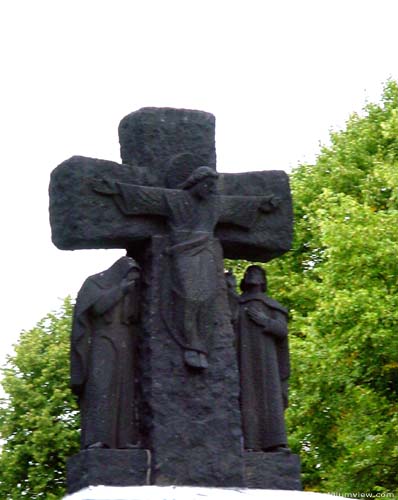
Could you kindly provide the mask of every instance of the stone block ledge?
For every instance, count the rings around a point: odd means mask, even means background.
[[[237,489],[196,487],[174,486],[161,487],[157,486],[122,487],[97,486],[84,489],[78,492],[63,498],[66,500],[332,500],[336,500],[336,496],[325,494],[309,492],[276,490],[252,489]]]

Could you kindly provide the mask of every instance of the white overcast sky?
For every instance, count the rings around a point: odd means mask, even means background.
[[[74,154],[119,161],[117,126],[123,116],[143,106],[169,106],[206,110],[216,115],[218,166],[219,171],[278,169],[289,170],[301,161],[313,161],[321,143],[327,143],[329,129],[342,127],[351,112],[361,110],[367,100],[378,101],[384,82],[390,77],[398,80],[398,2],[394,0],[243,0],[162,0],[96,1],[84,0],[2,0],[0,4],[0,97],[1,195],[2,309],[0,363],[22,329],[30,329],[51,310],[57,309],[65,295],[75,296],[86,276],[106,269],[123,251],[59,251],[52,245],[48,220],[48,183],[51,170]]]

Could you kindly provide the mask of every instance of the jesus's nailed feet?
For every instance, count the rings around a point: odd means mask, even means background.
[[[198,369],[203,369],[208,368],[208,364],[207,357],[205,354],[197,352],[197,351],[190,350],[186,350],[184,353],[184,358],[185,364],[193,368]]]

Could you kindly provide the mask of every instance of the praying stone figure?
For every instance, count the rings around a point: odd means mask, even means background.
[[[288,330],[287,326],[288,316],[287,310],[276,301],[265,295],[267,286],[265,272],[259,265],[248,266],[240,286],[243,293],[240,298],[238,326],[238,354],[241,389],[240,397],[244,444],[245,449],[255,451],[275,452],[282,451],[288,452],[287,441],[284,419],[284,410],[287,405],[287,382],[289,374]]]
[[[259,210],[265,213],[274,211],[280,200],[273,196],[222,196],[217,193],[218,173],[210,167],[202,166],[195,169],[176,189],[152,187],[116,182],[111,180],[93,181],[93,188],[96,192],[112,197],[122,213],[129,216],[146,214],[166,217],[171,242],[165,252],[170,260],[172,291],[171,301],[164,297],[163,303],[169,309],[170,302],[174,306],[172,318],[168,318],[170,311],[163,311],[163,316],[173,336],[184,349],[184,361],[189,366],[202,369],[208,367],[208,350],[207,343],[210,336],[215,334],[214,308],[218,285],[217,278],[219,264],[222,258],[215,243],[214,233],[217,223],[233,224],[248,230],[257,219]]]
[[[78,396],[81,413],[81,448],[104,448],[123,449],[134,448],[137,441],[137,424],[135,417],[135,398],[136,394],[135,381],[139,307],[139,284],[140,270],[138,264],[131,258],[126,256],[119,259],[107,270],[87,278],[78,295],[75,308],[71,340],[71,384],[73,392]]]

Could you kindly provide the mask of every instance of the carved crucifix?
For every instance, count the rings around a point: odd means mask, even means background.
[[[178,189],[149,187],[106,180],[93,183],[93,190],[107,196],[111,196],[122,213],[127,216],[142,215],[165,217],[170,243],[165,250],[170,262],[172,280],[171,293],[163,303],[168,309],[173,302],[174,312],[172,320],[168,322],[168,326],[173,335],[184,348],[184,359],[186,364],[194,368],[208,368],[206,339],[211,333],[210,328],[213,323],[215,297],[217,293],[217,255],[214,249],[214,230],[218,223],[230,224],[248,230],[254,225],[259,212],[272,213],[278,206],[280,202],[279,198],[272,196],[224,196],[217,193],[218,173],[205,165],[195,169],[181,184]]]
[[[154,484],[204,484],[218,486],[238,486],[244,484],[240,450],[241,434],[238,395],[238,376],[223,268],[223,257],[266,262],[290,249],[292,234],[292,208],[287,174],[279,171],[253,172],[241,174],[217,174],[213,115],[205,112],[167,108],[144,108],[123,118],[119,128],[122,164],[82,157],[72,157],[53,170],[50,187],[50,215],[53,242],[60,249],[107,248],[125,248],[141,265],[146,286],[142,318],[143,334],[141,351],[143,400],[150,407],[151,421],[144,432],[147,438],[146,446],[154,452],[157,461],[153,470]],[[210,477],[203,477],[205,467]]]

